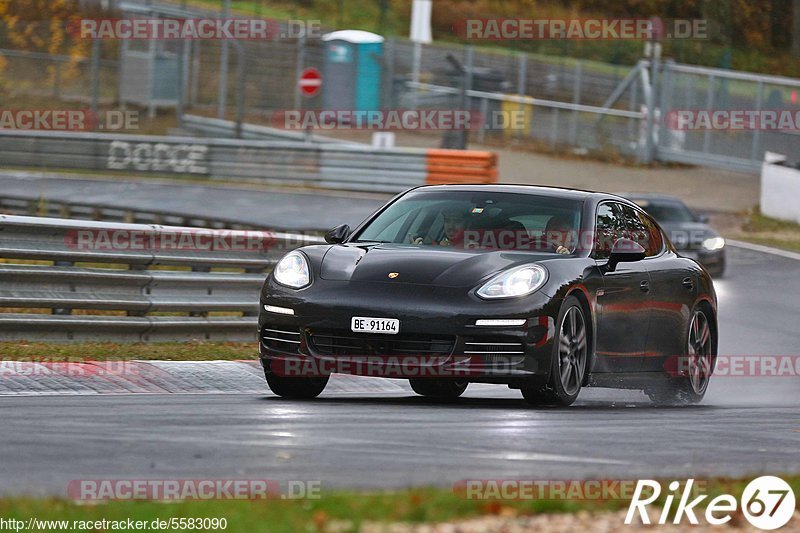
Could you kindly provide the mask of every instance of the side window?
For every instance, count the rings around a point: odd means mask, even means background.
[[[624,235],[625,237],[634,241],[641,245],[646,251],[648,257],[656,254],[661,251],[659,246],[654,254],[652,252],[654,244],[652,236],[637,210],[627,205],[620,204],[619,207],[622,214],[622,220],[625,228]]]
[[[595,245],[594,258],[599,260],[608,259],[614,242],[621,236],[621,226],[619,216],[617,210],[609,203],[603,203],[598,207],[595,226]]]
[[[645,227],[649,238],[648,245],[650,246],[645,247],[647,251],[647,257],[657,256],[663,251],[664,241],[661,231],[652,219],[648,216],[642,213],[638,213],[640,220]]]

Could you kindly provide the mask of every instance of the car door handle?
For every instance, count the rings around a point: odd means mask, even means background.
[[[650,290],[650,285],[649,281],[645,280],[640,283],[640,290],[644,292],[649,292]]]
[[[685,288],[689,290],[693,290],[694,288],[694,281],[690,278],[687,277],[682,280],[682,284]]]

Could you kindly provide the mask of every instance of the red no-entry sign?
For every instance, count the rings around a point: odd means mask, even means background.
[[[319,71],[314,68],[307,68],[302,71],[299,82],[299,88],[302,94],[309,97],[313,97],[320,91],[322,84],[322,77]]]

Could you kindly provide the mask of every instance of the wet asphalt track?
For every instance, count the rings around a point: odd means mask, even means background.
[[[74,479],[165,478],[265,478],[277,480],[320,480],[323,487],[383,488],[416,485],[449,486],[459,480],[513,478],[539,479],[671,477],[714,475],[749,476],[758,473],[800,472],[800,378],[766,378],[719,377],[713,382],[703,405],[685,408],[652,408],[641,393],[596,389],[584,391],[576,405],[567,409],[530,409],[516,393],[501,386],[471,385],[463,399],[440,406],[413,395],[404,383],[378,380],[353,388],[353,378],[343,377],[315,402],[282,401],[268,393],[141,395],[0,397],[0,493],[64,494],[67,482]],[[728,276],[716,284],[720,293],[722,354],[800,355],[800,304],[800,261],[732,248]]]
[[[391,195],[361,194],[352,192],[272,190],[245,186],[235,187],[222,182],[184,183],[154,179],[140,180],[85,178],[25,171],[5,171],[0,171],[0,196],[29,200],[44,199],[49,202],[82,204],[90,200],[92,205],[148,213],[154,211],[187,218],[210,218],[232,224],[252,225],[275,230],[300,231],[318,231],[346,222],[354,227],[384,203]]]

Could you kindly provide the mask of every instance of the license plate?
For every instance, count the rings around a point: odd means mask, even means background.
[[[374,318],[368,317],[353,317],[351,321],[351,328],[353,332],[366,333],[389,334],[391,335],[399,333],[400,323],[397,319]]]

